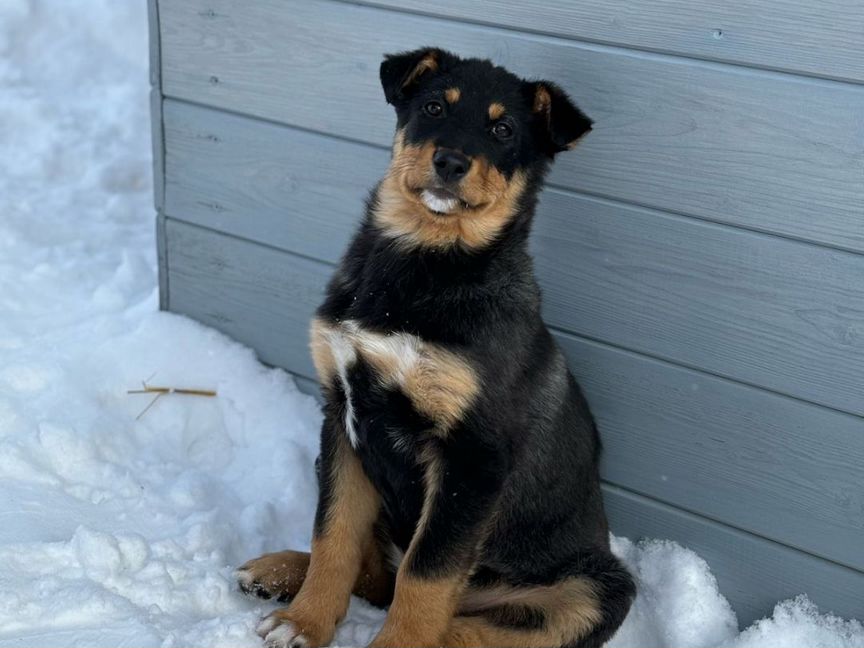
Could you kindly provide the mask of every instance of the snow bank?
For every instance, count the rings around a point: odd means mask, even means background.
[[[104,0],[84,2],[3,0],[0,8],[0,408],[0,646],[259,646],[252,626],[271,606],[237,594],[230,576],[232,567],[263,551],[307,546],[314,506],[318,409],[283,372],[264,368],[247,349],[194,322],[157,311],[150,173],[144,1]],[[640,578],[640,597],[612,646],[863,646],[862,625],[822,615],[804,598],[779,604],[772,616],[739,634],[736,619],[702,559],[669,541],[636,544],[616,538],[614,548]],[[336,640],[343,645],[364,645],[379,627],[384,613],[356,600]],[[216,389],[218,398],[166,396],[136,421],[150,397],[125,394],[149,377],[153,383]]]

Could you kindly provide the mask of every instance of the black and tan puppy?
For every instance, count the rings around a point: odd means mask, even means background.
[[[627,613],[635,591],[631,577],[611,553],[597,470],[600,443],[588,406],[540,315],[540,295],[526,247],[537,195],[552,157],[571,147],[591,128],[591,122],[553,82],[526,82],[485,60],[463,59],[435,48],[385,57],[380,73],[385,95],[399,116],[389,171],[371,195],[365,217],[330,285],[312,326],[312,352],[326,400],[321,442],[320,494],[310,554],[289,551],[266,555],[244,565],[237,576],[245,590],[293,601],[261,621],[259,632],[273,648],[329,644],[353,593],[390,609],[373,646],[600,646],[616,631]]]

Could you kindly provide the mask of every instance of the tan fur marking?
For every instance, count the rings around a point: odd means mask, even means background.
[[[406,78],[401,88],[404,88],[412,84],[424,73],[428,71],[433,72],[438,69],[438,64],[434,53],[429,53],[422,59],[418,63],[412,71]]]
[[[417,545],[422,535],[428,527],[435,501],[440,491],[442,478],[441,460],[432,445],[426,445],[420,452],[419,461],[424,467],[424,500],[417,526],[402,563],[398,572],[407,574],[407,568],[413,555],[417,550]]]
[[[455,612],[456,604],[463,580],[454,578],[435,580],[427,580],[400,575],[397,579],[396,592],[383,627],[369,646],[374,647],[401,647],[408,648],[442,646],[441,639],[446,631]]]
[[[461,89],[454,87],[446,90],[444,94],[446,101],[451,104],[454,104],[458,102],[461,96]]]
[[[488,112],[489,118],[492,120],[497,120],[501,118],[505,113],[505,109],[504,105],[498,102],[494,102],[489,105]]]
[[[450,351],[426,342],[415,336],[403,333],[384,334],[360,329],[352,321],[346,321],[343,326],[344,333],[364,359],[372,366],[381,382],[386,385],[400,388],[417,410],[435,422],[437,432],[444,434],[459,421],[466,410],[471,406],[479,392],[479,379],[472,367],[460,356]]]
[[[466,591],[459,602],[459,613],[472,613],[472,616],[455,616],[442,640],[444,646],[471,646],[529,648],[539,646],[572,645],[587,635],[603,619],[593,583],[585,578],[572,578],[553,585],[523,588],[497,587]],[[475,614],[484,609],[494,608],[501,605],[524,605],[544,611],[545,623],[542,629],[524,630],[501,627]]]
[[[465,361],[449,351],[429,347],[415,368],[406,375],[402,388],[419,412],[425,415],[439,424],[439,429],[449,429],[459,421],[465,411],[470,407],[479,391],[478,379],[474,371]]]
[[[306,577],[296,597],[289,607],[272,613],[270,617],[282,624],[290,623],[300,630],[310,647],[330,644],[337,624],[346,614],[351,592],[360,574],[362,563],[370,542],[374,542],[373,527],[380,508],[380,498],[363,470],[358,458],[348,445],[346,438],[340,437],[332,478],[332,501],[321,532],[313,538],[309,565]]]
[[[460,574],[438,579],[419,578],[410,574],[408,568],[419,541],[428,525],[435,499],[440,489],[441,465],[437,455],[428,447],[422,452],[421,459],[426,468],[424,476],[425,491],[423,508],[414,535],[397,574],[394,598],[383,627],[370,646],[375,647],[392,647],[441,646],[441,639],[456,611],[459,599],[468,574]]]
[[[337,368],[336,361],[329,342],[327,334],[331,327],[325,322],[315,317],[310,324],[310,349],[313,361],[320,382],[324,387],[329,386],[337,372]]]
[[[402,390],[417,410],[435,422],[437,432],[444,434],[458,422],[464,413],[473,403],[480,389],[479,379],[472,367],[456,353],[425,342],[415,336],[403,333],[386,334],[361,329],[350,320],[337,325],[328,323],[316,318],[311,325],[310,346],[314,363],[322,385],[328,386],[339,370],[338,361],[333,351],[334,340],[349,346],[372,366],[382,384]]]
[[[475,157],[468,173],[459,186],[462,199],[474,208],[461,209],[445,217],[431,213],[419,199],[418,190],[434,184],[434,169],[432,162],[435,146],[431,142],[420,146],[409,145],[404,142],[404,133],[397,130],[390,167],[379,188],[378,201],[373,217],[381,232],[408,247],[421,246],[443,249],[457,245],[472,249],[482,248],[492,242],[515,213],[517,200],[526,187],[526,178],[522,172],[515,173],[509,181],[484,159]]]

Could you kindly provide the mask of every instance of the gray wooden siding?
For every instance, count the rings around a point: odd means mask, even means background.
[[[536,33],[575,38],[584,41],[742,64],[748,66],[790,71],[828,78],[864,81],[864,4],[855,0],[742,0],[734,2],[694,2],[690,0],[583,0],[577,2],[550,2],[546,0],[488,0],[484,2],[466,2],[459,0],[437,0],[433,3],[423,0],[360,0],[360,4],[407,10],[422,14],[456,18],[480,24],[489,24]]]
[[[743,622],[768,612],[777,599],[805,592],[826,609],[859,616],[864,582],[864,215],[864,85],[828,79],[864,80],[858,61],[862,50],[860,5],[833,1],[848,20],[823,20],[798,0],[773,0],[757,5],[741,0],[707,8],[692,3],[600,2],[535,3],[369,2],[364,6],[332,1],[152,1],[154,129],[162,307],[195,317],[254,347],[264,361],[293,371],[305,391],[316,391],[306,344],[308,320],[359,217],[367,191],[385,169],[394,119],[378,88],[377,67],[382,53],[430,43],[492,58],[523,74],[560,81],[598,123],[579,151],[562,157],[541,202],[532,245],[545,298],[544,314],[595,410],[607,448],[603,471],[613,530],[630,536],[674,537],[706,557]],[[790,39],[808,43],[805,56]]]
[[[376,74],[382,54],[432,42],[467,54],[492,56],[500,63],[528,77],[551,77],[570,90],[597,124],[576,155],[562,156],[550,177],[554,185],[708,219],[864,251],[863,187],[864,87],[587,44],[337,3],[260,1],[237,8],[236,2],[192,0],[163,5],[163,84],[164,94],[348,138],[389,146],[394,122],[390,108],[383,102]]]
[[[552,187],[542,197],[533,243],[538,273],[544,283],[546,321],[560,327],[857,414],[864,414],[864,345],[858,344],[856,331],[864,322],[864,293],[852,278],[864,276],[864,256],[726,227],[597,198]],[[167,210],[185,219],[327,261],[336,261],[347,242],[369,188],[386,168],[388,153],[382,150],[167,100],[165,108],[168,182]]]

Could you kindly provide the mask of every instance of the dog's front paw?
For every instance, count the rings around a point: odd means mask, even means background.
[[[261,620],[256,629],[257,633],[264,639],[265,648],[308,648],[310,644],[308,639],[293,622],[286,620],[279,620],[273,614]]]
[[[256,632],[264,639],[265,648],[317,648],[330,642],[334,633],[335,627],[328,632],[318,622],[303,618],[300,614],[293,613],[289,608],[275,611],[261,620],[256,628]]]

